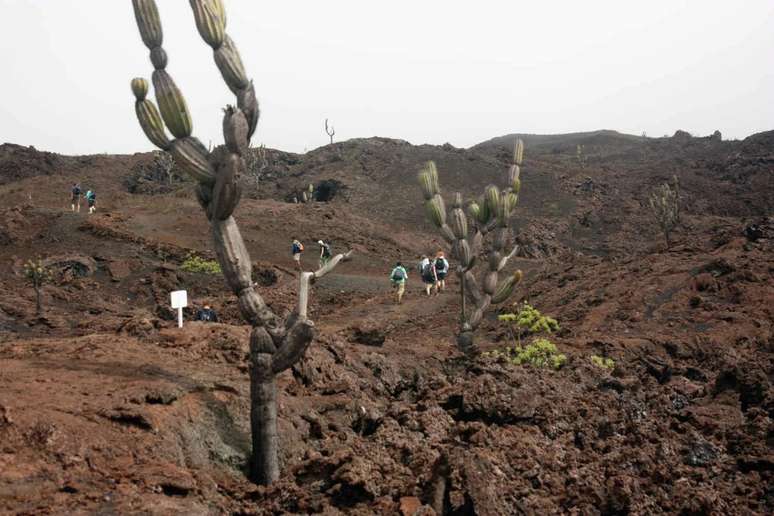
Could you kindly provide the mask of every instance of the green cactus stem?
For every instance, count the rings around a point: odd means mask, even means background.
[[[185,138],[191,136],[192,128],[192,123],[185,99],[172,78],[165,70],[155,70],[152,75],[152,79],[159,109],[162,117],[167,127],[174,136],[178,138]]]
[[[500,192],[496,185],[489,185],[485,191],[485,204],[491,216],[497,216],[499,212],[500,200]]]
[[[468,229],[467,218],[464,212],[461,208],[457,207],[451,211],[450,226],[456,239],[463,239],[467,237]]]
[[[248,123],[244,113],[240,110],[229,105],[224,111],[223,128],[223,132],[227,148],[232,152],[240,156],[245,156],[247,152],[248,139],[247,135],[248,131]]]
[[[524,143],[521,139],[517,139],[514,148],[514,157],[513,159],[515,164],[520,166],[523,162]]]
[[[507,300],[513,293],[517,284],[521,281],[523,275],[521,270],[517,270],[512,275],[508,277],[499,284],[492,298],[492,304],[499,304]]]
[[[196,25],[199,33],[204,41],[215,50],[223,44],[225,35],[225,20],[219,16],[219,10],[211,0],[190,0],[190,4],[194,15]]]
[[[163,38],[163,33],[158,10],[154,0],[132,0],[136,20],[140,33],[143,42],[149,50],[162,46]]]
[[[177,164],[194,179],[199,182],[208,184],[214,182],[215,176],[215,172],[208,158],[208,153],[206,148],[196,137],[176,138],[171,144],[171,152],[175,158]]]
[[[249,84],[241,58],[237,49],[230,37],[226,35],[221,46],[216,49],[214,53],[214,58],[217,66],[224,80],[230,89],[235,93],[246,88]]]
[[[159,113],[154,103],[148,99],[143,100],[138,100],[135,104],[136,114],[141,127],[149,140],[155,145],[163,150],[170,150],[170,142],[165,132],[163,122]]]
[[[148,90],[148,82],[143,78],[134,78],[131,82],[131,88],[134,95],[137,101],[142,101],[146,98]]]
[[[435,226],[440,228],[446,224],[446,214],[444,202],[442,198],[438,193],[433,198],[427,201],[425,205],[428,216]]]

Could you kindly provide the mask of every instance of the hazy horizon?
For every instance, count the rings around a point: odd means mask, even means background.
[[[591,4],[560,1],[518,6],[482,0],[474,9],[462,1],[412,3],[401,0],[382,6],[347,0],[334,3],[299,1],[291,3],[226,0],[229,33],[239,49],[249,76],[254,78],[263,115],[252,143],[299,153],[329,143],[322,124],[328,117],[336,130],[335,141],[376,136],[403,139],[415,144],[451,144],[463,148],[508,133],[555,134],[609,129],[631,134],[672,135],[678,128],[703,137],[719,129],[727,140],[774,128],[774,73],[769,65],[774,49],[774,4],[768,0],[749,0],[740,8],[722,1],[662,0],[640,5],[603,0]],[[0,110],[0,140],[67,154],[128,153],[152,150],[137,122],[128,81],[137,76],[148,78],[153,70],[137,30],[130,1],[82,0],[78,2],[0,0],[0,42],[7,50],[0,59],[6,77]],[[194,134],[204,142],[221,143],[221,107],[234,102],[195,27],[188,2],[158,1],[171,74],[184,93],[193,117]]]

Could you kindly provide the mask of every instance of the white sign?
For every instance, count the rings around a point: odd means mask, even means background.
[[[177,309],[178,313],[178,327],[182,329],[183,323],[183,308],[188,306],[187,299],[187,291],[182,290],[171,292],[171,305],[173,309]]]
[[[183,290],[178,290],[180,291],[175,291],[171,292],[171,307],[174,309],[178,309],[183,308],[188,306],[187,299],[187,291]]]

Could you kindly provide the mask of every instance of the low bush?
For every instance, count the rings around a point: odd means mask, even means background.
[[[179,268],[186,272],[206,274],[221,274],[222,270],[218,262],[214,260],[208,260],[195,255],[191,254],[184,261]]]
[[[550,368],[557,370],[561,368],[566,363],[567,359],[566,355],[559,353],[555,344],[548,340],[543,338],[539,338],[525,347],[518,346],[506,348],[502,350],[494,350],[483,354],[494,358],[503,358],[510,363],[517,365],[530,365],[540,368]]]
[[[498,316],[499,320],[507,324],[512,337],[517,346],[521,346],[521,338],[522,334],[552,333],[559,330],[559,325],[556,319],[544,315],[538,310],[525,302],[520,307],[517,313],[502,314]]]
[[[615,368],[615,361],[609,358],[595,355],[591,355],[591,362],[598,367],[606,369],[611,370]]]

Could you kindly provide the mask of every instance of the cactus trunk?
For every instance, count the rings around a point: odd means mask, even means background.
[[[251,347],[251,360],[252,364],[250,381],[251,403],[250,415],[253,453],[250,466],[252,478],[259,484],[266,485],[278,480],[280,472],[278,454],[277,412],[277,393],[275,376],[271,370],[271,354],[261,353]],[[261,452],[255,454],[256,449]]]

